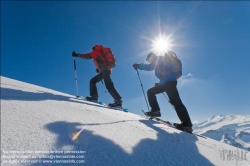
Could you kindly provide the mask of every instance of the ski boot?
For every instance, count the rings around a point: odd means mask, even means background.
[[[187,127],[182,124],[183,123],[178,124],[180,123],[173,123],[173,126],[178,129],[184,131],[191,133],[192,133],[193,130],[192,127]]]
[[[146,115],[150,117],[161,117],[161,115],[160,110],[156,111],[152,111],[152,110],[148,112],[145,112],[145,116]]]
[[[88,97],[87,95],[86,100],[89,101],[98,103],[98,97],[94,96]]]
[[[122,100],[118,99],[119,100],[114,100],[114,103],[110,103],[108,106],[108,107],[113,108],[122,109]]]

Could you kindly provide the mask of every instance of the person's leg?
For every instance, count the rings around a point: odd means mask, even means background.
[[[161,93],[165,91],[164,88],[164,86],[162,85],[157,85],[157,86],[150,88],[147,92],[148,99],[150,107],[151,107],[151,111],[153,112],[157,112],[160,111],[160,107],[159,106],[156,98],[156,94],[157,94]]]
[[[107,70],[103,70],[105,71],[102,71],[103,78],[105,83],[105,85],[107,89],[110,94],[114,99],[115,100],[121,100],[122,97],[120,95],[115,88],[113,82],[111,78],[111,71]]]
[[[180,120],[184,126],[188,127],[192,127],[192,125],[188,112],[186,108],[182,102],[179,95],[176,85],[177,85],[177,82],[173,81],[172,81],[165,84],[165,89],[168,96],[171,104],[173,105]]]
[[[102,73],[100,73],[94,77],[90,80],[90,96],[98,98],[98,93],[96,83],[102,80],[103,76],[102,77]]]

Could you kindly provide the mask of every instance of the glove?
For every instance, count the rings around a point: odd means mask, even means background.
[[[77,57],[78,56],[76,52],[74,50],[72,53],[72,57]]]
[[[99,69],[97,67],[95,71],[98,73],[99,73]]]
[[[137,70],[139,68],[140,64],[133,64],[134,69]]]

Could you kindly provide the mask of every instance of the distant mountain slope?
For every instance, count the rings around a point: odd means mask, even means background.
[[[180,166],[186,165],[189,166],[203,166],[218,165],[222,166],[235,165],[235,161],[228,160],[223,158],[222,154],[227,155],[228,151],[232,152],[237,148],[211,139],[200,138],[188,133],[182,132],[159,123],[149,120],[133,113],[107,109],[97,104],[80,100],[74,99],[74,96],[18,81],[1,76],[1,166],[12,165],[38,166],[43,165],[50,166],[56,163],[68,162],[68,164],[55,164],[58,165],[111,166]],[[238,161],[236,165],[243,166],[249,166],[250,153],[244,153],[243,160]],[[78,135],[75,140],[71,138]],[[129,109],[133,112],[133,107]]]
[[[195,132],[216,140],[235,146],[250,151],[250,115],[218,115],[212,117],[201,123],[195,124],[194,127]]]

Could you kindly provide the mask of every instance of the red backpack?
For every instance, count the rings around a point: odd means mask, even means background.
[[[105,48],[103,47],[100,51],[102,55],[102,56],[110,67],[113,68],[116,66],[116,60],[114,55],[111,49],[109,48]]]

